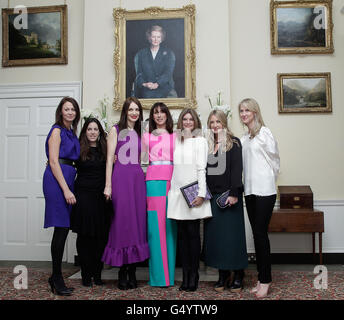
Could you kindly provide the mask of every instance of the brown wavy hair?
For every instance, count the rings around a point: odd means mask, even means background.
[[[79,137],[80,147],[80,157],[82,161],[90,160],[91,159],[90,154],[91,156],[89,140],[87,139],[86,132],[88,127],[90,123],[96,123],[98,127],[99,133],[99,137],[97,143],[97,148],[100,149],[101,153],[101,159],[99,160],[106,160],[107,151],[107,147],[106,134],[101,124],[98,119],[94,118],[87,118],[83,126]]]
[[[55,124],[60,126],[61,127],[66,128],[63,122],[62,109],[63,105],[67,102],[70,102],[73,106],[76,112],[76,116],[72,124],[72,129],[75,135],[76,133],[78,124],[80,120],[80,110],[79,106],[77,102],[74,98],[68,97],[64,97],[60,102],[56,110],[55,117]]]
[[[194,128],[192,133],[193,137],[200,136],[202,135],[202,125],[200,120],[199,117],[194,109],[188,108],[186,109],[185,109],[180,113],[177,124],[177,130],[180,130],[181,136],[179,137],[182,142],[184,141],[183,128],[183,117],[187,114],[189,113],[192,117],[194,121]]]

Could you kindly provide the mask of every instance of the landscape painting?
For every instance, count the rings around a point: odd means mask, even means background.
[[[332,32],[332,0],[326,0],[322,1],[290,1],[286,2],[276,1],[271,1],[271,54],[278,54],[329,53],[333,53]]]
[[[3,30],[6,29],[3,35],[4,37],[3,50],[4,54],[3,61],[3,66],[18,66],[48,64],[67,64],[67,43],[66,6],[55,6],[53,7],[45,7],[27,8],[27,19],[26,28],[17,27],[16,20],[21,18],[18,13],[14,13],[13,9],[7,9],[3,10]]]
[[[326,43],[326,33],[324,28],[316,28],[316,24],[314,23],[318,15],[313,8],[277,8],[278,34],[278,47],[325,47]]]
[[[278,74],[279,106],[279,113],[290,112],[332,112],[331,101],[330,73],[316,74]]]

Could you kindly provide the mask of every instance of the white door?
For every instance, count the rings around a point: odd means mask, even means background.
[[[0,187],[1,200],[0,229],[1,240],[0,245],[0,259],[5,260],[50,260],[50,243],[53,229],[43,229],[44,213],[44,198],[42,192],[42,180],[46,159],[44,147],[46,136],[54,120],[56,107],[61,98],[39,98],[37,99],[8,99],[0,100],[0,142],[3,151],[0,157],[1,178]]]
[[[45,145],[46,136],[55,120],[56,107],[64,95],[59,96],[45,93],[47,97],[38,97],[2,98],[0,93],[0,215],[0,260],[26,260],[51,261],[50,245],[54,228],[43,229],[45,203],[42,188],[42,179],[46,164]],[[63,261],[68,259],[66,249]],[[36,87],[36,91],[32,96],[38,96]]]

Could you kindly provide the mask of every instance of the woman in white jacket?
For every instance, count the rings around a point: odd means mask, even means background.
[[[272,280],[271,273],[270,243],[268,236],[268,228],[272,214],[276,199],[276,179],[279,172],[280,164],[280,158],[277,143],[270,130],[266,127],[262,118],[258,103],[253,99],[245,99],[239,103],[239,110],[241,122],[247,127],[248,131],[241,139],[243,158],[244,188],[246,208],[252,229],[255,247],[258,275],[258,281],[256,286],[251,291],[259,298],[264,298],[267,294]]]
[[[174,153],[174,169],[171,184],[171,188],[168,195],[168,218],[177,220],[178,226],[179,251],[181,259],[183,271],[183,281],[179,290],[193,291],[197,290],[199,277],[198,271],[199,265],[201,247],[200,240],[200,219],[211,217],[211,210],[209,201],[204,201],[206,194],[206,171],[208,151],[207,142],[205,138],[201,136],[201,123],[197,114],[193,109],[185,109],[180,114],[177,126],[178,130]],[[180,188],[185,186],[196,181],[199,187],[198,196],[192,203],[193,207],[189,208],[182,194]]]

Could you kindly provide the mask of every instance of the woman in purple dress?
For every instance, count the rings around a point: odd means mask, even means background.
[[[51,244],[52,266],[52,275],[49,279],[51,290],[59,295],[70,295],[73,289],[66,287],[62,275],[61,267],[64,248],[70,225],[70,216],[72,205],[76,203],[74,193],[74,181],[76,172],[74,166],[74,162],[79,158],[80,150],[79,141],[75,133],[80,119],[80,110],[78,104],[73,98],[66,97],[61,100],[56,111],[56,120],[47,137],[45,147],[48,161],[43,178],[43,191],[45,199],[45,215],[44,228],[54,227],[54,232]]]
[[[112,199],[114,214],[111,224],[108,242],[103,255],[102,261],[109,265],[113,266],[120,267],[118,277],[118,288],[122,290],[137,288],[136,274],[136,263],[141,262],[149,258],[149,249],[147,240],[146,215],[146,189],[143,170],[140,165],[141,143],[141,123],[143,119],[143,113],[141,104],[138,99],[131,97],[125,100],[123,106],[119,123],[112,128],[108,136],[107,147],[106,180],[104,194],[107,199]],[[113,165],[115,157],[116,156],[115,164]]]

